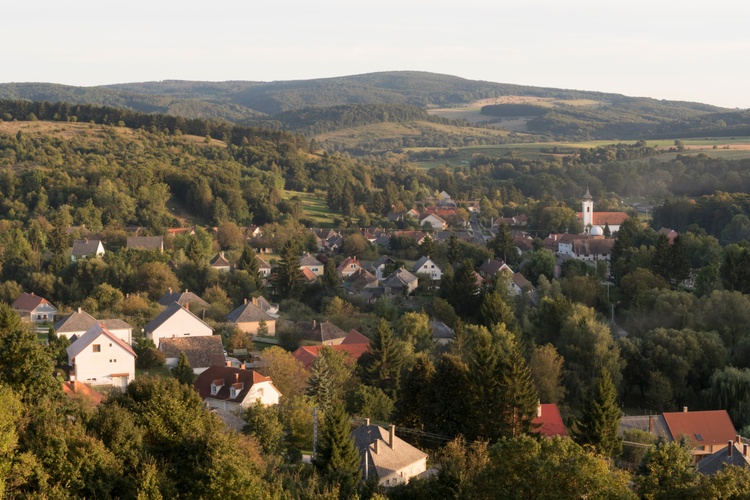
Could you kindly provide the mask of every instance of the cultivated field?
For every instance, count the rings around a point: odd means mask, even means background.
[[[296,196],[299,197],[302,202],[304,214],[302,217],[314,221],[315,227],[324,228],[332,228],[336,227],[333,219],[339,215],[333,214],[328,208],[324,197],[320,198],[311,193],[285,190],[281,192],[284,199],[290,199]]]

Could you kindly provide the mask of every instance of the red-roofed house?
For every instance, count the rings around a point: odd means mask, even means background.
[[[332,345],[300,346],[292,355],[308,369],[323,348],[330,348],[336,351],[345,352],[348,354],[352,362],[356,362],[362,354],[368,350],[370,341],[368,338],[355,330],[351,330],[340,344]]]
[[[673,440],[678,441],[685,436],[693,444],[693,454],[699,457],[707,456],[727,446],[727,443],[735,438],[737,432],[726,410],[700,411],[688,412],[686,406],[683,412],[669,412],[662,415]]]
[[[559,410],[556,404],[540,404],[538,408],[537,415],[533,422],[534,426],[540,426],[534,431],[545,437],[568,436]]]
[[[271,378],[262,375],[252,370],[247,370],[243,368],[234,368],[230,366],[211,366],[199,375],[194,384],[195,389],[210,408],[219,408],[224,410],[235,411],[253,405],[258,399],[266,406],[278,403],[281,393],[275,386]]]
[[[43,297],[37,296],[33,293],[24,293],[12,304],[12,307],[19,315],[22,319],[34,323],[52,322],[57,313],[57,309]]]
[[[356,256],[352,257],[350,256],[343,260],[337,267],[337,272],[340,278],[345,278],[357,272],[361,269],[361,266],[357,260]]]

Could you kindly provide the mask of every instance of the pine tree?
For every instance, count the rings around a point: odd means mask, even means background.
[[[453,232],[448,240],[448,253],[447,255],[449,263],[452,264],[457,263],[461,257],[461,249],[459,241],[457,236]]]
[[[262,277],[260,273],[256,250],[250,245],[246,243],[240,258],[237,263],[237,269],[246,271],[249,275],[255,285],[256,289],[260,289],[262,286]]]
[[[605,225],[603,229],[603,234],[605,237],[606,238],[610,238],[612,233],[611,234],[611,230],[608,224],[608,222],[605,222]]]
[[[468,392],[470,404],[471,417],[466,419],[466,434],[469,439],[483,438],[494,442],[498,436],[500,412],[501,407],[500,380],[497,376],[499,353],[493,344],[491,334],[485,329],[481,327],[476,333],[473,344],[472,354],[469,361]]]
[[[517,262],[518,258],[518,254],[514,244],[512,234],[508,225],[503,223],[498,226],[498,231],[495,237],[487,242],[487,247],[493,251],[495,258],[500,259],[511,265]]]
[[[393,331],[386,320],[380,319],[375,333],[372,339],[369,350],[360,357],[358,364],[363,382],[382,389],[390,398],[395,398],[399,387],[401,369],[403,361],[403,351],[401,343],[394,338]]]
[[[325,417],[325,422],[322,429],[319,450],[315,459],[314,464],[330,481],[340,483],[340,498],[349,498],[354,496],[361,478],[360,459],[359,453],[351,436],[351,428],[348,417],[342,402],[335,402]]]
[[[194,375],[192,367],[190,365],[185,352],[181,352],[178,362],[176,367],[172,369],[172,374],[181,384],[192,385],[194,380]]]
[[[414,365],[411,370],[407,371],[401,385],[398,397],[396,403],[396,408],[395,419],[398,424],[411,428],[422,429],[424,425],[421,419],[421,408],[426,402],[426,396],[431,380],[435,373],[435,368],[429,357],[424,352],[417,355]]]
[[[572,430],[573,437],[580,445],[591,445],[600,453],[607,456],[617,456],[622,448],[621,439],[616,436],[621,416],[621,412],[617,402],[617,393],[610,372],[605,368],[601,369],[598,385],[596,391],[583,401],[580,417],[575,420]]]
[[[431,236],[427,235],[419,245],[419,254],[422,256],[429,257],[435,253],[435,242]]]
[[[333,292],[338,289],[341,283],[339,278],[337,269],[335,263],[334,259],[329,259],[324,266],[323,283],[325,287],[328,292]]]
[[[266,320],[262,317],[258,323],[258,327],[256,331],[256,335],[261,336],[267,336],[269,335],[269,331]]]
[[[283,246],[280,253],[280,259],[277,266],[273,269],[272,276],[272,281],[275,293],[278,299],[296,298],[300,296],[302,283],[302,276],[300,268],[300,261],[301,253],[297,245],[293,240],[289,240]]]
[[[476,312],[478,288],[473,263],[469,260],[465,260],[457,267],[450,292],[450,296],[445,298],[454,306],[457,313],[462,317],[472,317]]]
[[[491,293],[485,294],[479,311],[482,324],[489,328],[496,324],[500,323],[504,324],[511,329],[515,327],[516,320],[512,309],[497,290]]]
[[[678,235],[673,241],[672,245],[669,248],[669,254],[668,281],[674,286],[678,285],[690,276],[690,262],[685,252],[681,237]]]
[[[323,348],[318,353],[311,366],[311,375],[308,383],[307,394],[324,413],[328,412],[333,402],[334,391],[332,375]]]
[[[499,425],[502,433],[505,437],[517,439],[521,434],[530,434],[535,428],[533,421],[537,414],[539,401],[537,392],[530,369],[524,359],[518,346],[514,342],[506,360],[498,364],[499,370],[501,415]]]

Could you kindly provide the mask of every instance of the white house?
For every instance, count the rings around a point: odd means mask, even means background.
[[[365,482],[371,478],[377,478],[378,484],[386,487],[409,483],[410,479],[425,472],[427,468],[426,463],[428,455],[397,437],[395,433],[395,426],[391,425],[389,431],[377,425],[371,425],[368,418],[364,424],[351,433],[361,458],[361,466]]]
[[[231,264],[225,256],[223,251],[219,252],[210,262],[210,266],[220,272],[229,272],[231,268]]]
[[[264,260],[261,257],[257,256],[256,257],[258,264],[259,272],[262,278],[269,278],[271,274],[271,266]]]
[[[424,227],[429,222],[433,230],[441,231],[445,229],[448,225],[447,221],[441,217],[435,214],[428,214],[422,218],[419,222],[420,226]]]
[[[442,276],[442,272],[440,268],[427,256],[423,256],[415,263],[410,272],[415,275],[420,275],[420,274],[429,276],[431,280],[436,281],[441,280]]]
[[[73,372],[70,379],[93,385],[112,385],[119,388],[124,389],[130,381],[135,380],[135,360],[137,356],[131,347],[102,325],[95,324],[66,349]]]
[[[118,319],[104,319],[97,320],[80,308],[57,322],[53,326],[58,337],[64,336],[70,340],[76,339],[80,337],[93,326],[97,324],[103,324],[105,328],[126,343],[132,346],[132,331],[133,327],[125,321]]]
[[[31,293],[24,292],[11,306],[19,315],[22,319],[34,323],[43,323],[53,321],[57,312],[57,308],[44,298]]]
[[[188,310],[177,303],[173,302],[143,328],[147,336],[158,348],[161,338],[167,337],[171,338],[193,336],[209,336],[213,335],[213,329]]]
[[[270,377],[266,377],[252,370],[247,370],[242,367],[236,368],[229,366],[211,366],[200,374],[194,384],[196,390],[209,407],[232,411],[237,411],[252,405],[259,399],[265,406],[277,404],[281,395]]]
[[[82,240],[78,240],[74,241],[71,253],[71,261],[74,262],[83,258],[86,258],[91,256],[100,257],[104,255],[105,251],[101,240],[93,240],[86,239]]]

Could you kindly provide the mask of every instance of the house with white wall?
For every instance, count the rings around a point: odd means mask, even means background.
[[[194,384],[195,389],[210,408],[217,408],[230,411],[238,411],[253,405],[259,400],[266,406],[277,404],[281,395],[280,391],[275,386],[271,378],[264,376],[253,370],[245,369],[243,364],[240,368],[234,368],[230,366],[211,366],[200,374]]]
[[[120,319],[96,319],[79,307],[76,311],[56,322],[53,327],[58,337],[63,336],[72,341],[80,337],[93,326],[97,324],[103,324],[107,330],[114,334],[126,343],[132,346],[132,334],[133,326]]]
[[[105,251],[101,240],[90,240],[86,238],[82,240],[75,240],[72,247],[71,254],[71,261],[74,262],[81,259],[89,257],[100,257],[104,255]]]
[[[124,342],[105,327],[97,323],[87,331],[66,349],[69,361],[72,368],[71,380],[77,381],[92,385],[112,385],[121,389],[125,388],[127,384],[135,379],[135,361],[137,357],[131,346]]]
[[[213,329],[187,309],[175,302],[166,307],[163,311],[144,327],[147,338],[151,339],[158,348],[161,339],[166,337],[171,338],[193,336],[209,336],[213,335]]]
[[[426,275],[433,281],[440,281],[442,277],[442,271],[429,256],[423,256],[415,263],[410,272],[415,275]]]
[[[18,313],[22,320],[29,321],[33,323],[43,323],[53,321],[58,311],[57,308],[44,298],[31,293],[24,292],[14,302],[11,307]]]
[[[377,478],[378,485],[388,487],[408,483],[410,479],[419,475],[426,471],[427,454],[412,446],[395,435],[395,426],[391,425],[389,431],[377,425],[371,425],[367,418],[365,424],[352,432],[352,437],[359,452],[363,477],[367,481],[372,478]]]

